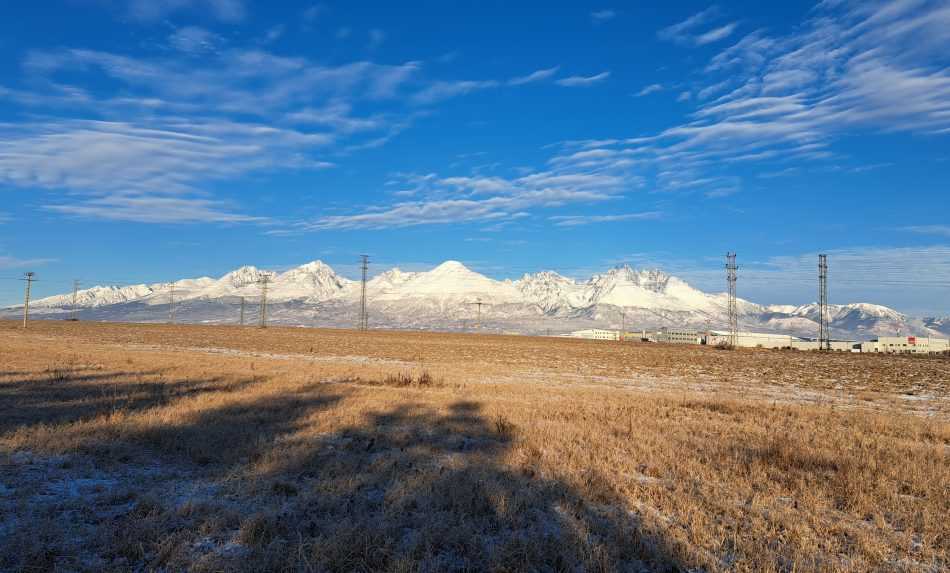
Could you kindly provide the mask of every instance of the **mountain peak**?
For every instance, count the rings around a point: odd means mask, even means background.
[[[473,272],[459,261],[453,260],[447,260],[442,263],[431,270],[430,272],[437,273],[446,273],[469,272]]]

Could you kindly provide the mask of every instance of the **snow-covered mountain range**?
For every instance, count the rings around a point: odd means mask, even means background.
[[[495,280],[475,272],[456,261],[447,261],[427,272],[405,272],[395,268],[375,276],[366,284],[371,325],[388,328],[473,329],[478,321],[484,330],[525,333],[564,332],[580,328],[620,328],[623,323],[629,329],[667,327],[723,328],[727,323],[727,295],[705,293],[662,271],[618,267],[580,282],[550,271],[528,274],[516,280]],[[51,318],[75,312],[80,319],[155,322],[166,320],[173,300],[176,320],[183,322],[236,323],[240,320],[239,308],[243,298],[249,323],[261,299],[262,279],[267,276],[268,322],[309,326],[352,326],[357,320],[361,283],[341,277],[329,266],[319,260],[276,274],[245,265],[218,278],[183,279],[175,282],[124,286],[100,286],[78,291],[74,305],[73,292],[32,301],[31,313]],[[886,307],[865,303],[831,305],[831,325],[834,336],[865,339],[877,335],[908,334],[943,336],[950,334],[950,318],[913,318]],[[817,331],[818,306],[761,305],[739,299],[741,329],[814,336]],[[4,310],[4,314],[14,313],[16,306]]]

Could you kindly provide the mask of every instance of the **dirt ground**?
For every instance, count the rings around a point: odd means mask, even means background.
[[[950,568],[950,359],[715,348],[510,336],[183,325],[133,325],[35,321],[26,332],[13,322],[0,322],[0,570],[139,570],[468,571],[472,570],[935,571]]]

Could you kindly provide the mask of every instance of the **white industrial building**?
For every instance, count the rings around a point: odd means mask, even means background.
[[[745,332],[739,331],[737,337],[736,345],[740,347],[761,348],[792,348],[794,342],[801,339],[788,335],[765,333]],[[721,345],[727,345],[731,343],[731,336],[729,332],[725,331],[710,331],[706,339],[706,344],[714,346]]]
[[[612,330],[592,329],[586,329],[560,335],[562,337],[576,338],[598,340],[620,340],[620,335],[619,331]]]
[[[906,336],[904,337],[882,337],[866,342],[861,343],[861,352],[880,353],[913,354],[937,354],[950,352],[950,340],[937,338]]]
[[[915,354],[927,354],[950,353],[950,343],[947,339],[907,336],[903,337],[880,337],[871,341],[861,342],[841,340],[831,340],[830,347],[831,351],[846,352]],[[730,332],[718,330],[704,331],[688,329],[663,328],[658,331],[623,332],[623,340],[638,340],[649,342],[680,344],[702,344],[714,346],[731,344]],[[793,335],[739,331],[736,343],[738,347],[753,348],[809,350],[821,350],[819,340],[798,338]],[[560,335],[566,337],[596,340],[621,340],[621,332],[616,330],[588,329]]]
[[[705,333],[696,330],[684,329],[674,329],[664,328],[651,335],[649,339],[656,342],[680,344],[702,344]]]

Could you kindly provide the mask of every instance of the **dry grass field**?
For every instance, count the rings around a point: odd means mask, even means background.
[[[26,331],[0,321],[0,570],[279,571],[945,571],[950,566],[950,360],[712,348],[501,336],[206,326],[88,324],[37,321]]]

